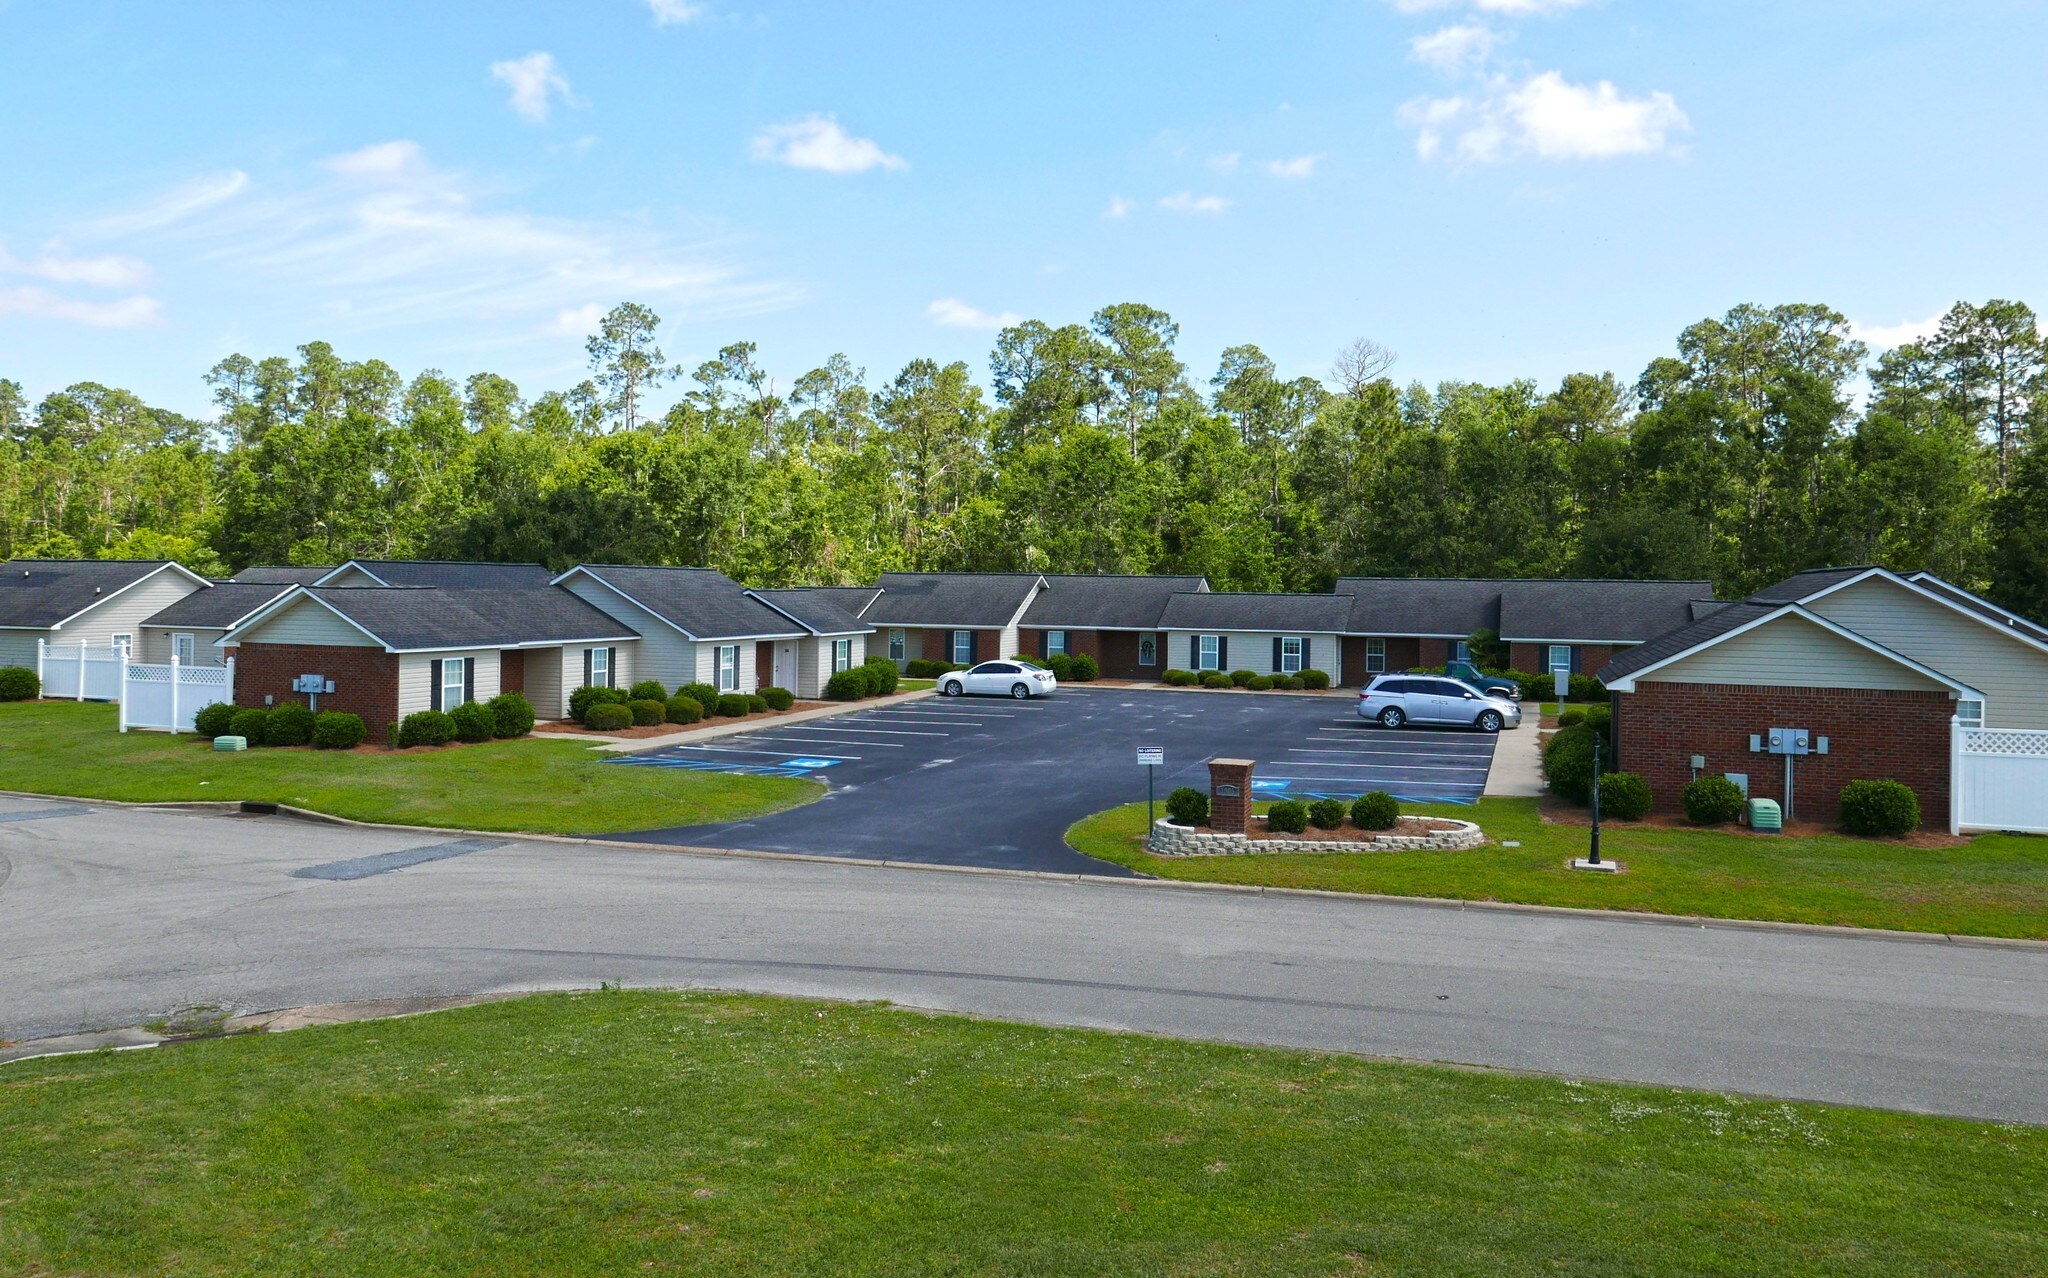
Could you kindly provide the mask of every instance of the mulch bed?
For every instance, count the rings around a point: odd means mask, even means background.
[[[612,730],[594,731],[572,720],[543,722],[536,725],[536,730],[552,733],[575,734],[609,738],[636,739],[662,736],[733,724],[769,721],[802,711],[848,703],[813,701],[796,701],[788,711],[770,711],[753,713],[743,717],[729,717],[714,716],[693,724],[666,723],[657,725],[633,726]]]
[[[1922,830],[1894,838],[1880,838],[1852,835],[1829,823],[1792,819],[1784,823],[1783,836],[1807,837],[1831,836],[1860,839],[1864,841],[1929,849],[1955,848],[1969,844],[1973,838],[1953,836],[1939,830]],[[1734,822],[1713,826],[1696,824],[1679,813],[1656,812],[1638,821],[1621,821],[1603,813],[1602,829],[1654,828],[1719,833],[1767,840],[1782,837],[1776,833],[1760,833],[1743,823]],[[1545,824],[1591,828],[1591,810],[1570,804],[1552,795],[1547,795],[1541,802],[1540,815]]]
[[[1361,842],[1381,837],[1422,837],[1459,827],[1457,822],[1431,817],[1401,816],[1392,829],[1381,831],[1363,830],[1347,823],[1338,829],[1326,830],[1310,825],[1302,833],[1292,834],[1270,830],[1262,819],[1252,820],[1246,833],[1253,842],[1271,839],[1299,841]],[[1221,833],[1208,826],[1198,827],[1198,833],[1211,834]]]

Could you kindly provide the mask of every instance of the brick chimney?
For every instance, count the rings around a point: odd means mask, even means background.
[[[1211,803],[1210,827],[1218,833],[1246,833],[1248,812],[1252,793],[1254,764],[1252,760],[1217,758],[1209,762]]]

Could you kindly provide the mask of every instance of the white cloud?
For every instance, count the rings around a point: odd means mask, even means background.
[[[416,142],[402,139],[367,145],[359,149],[329,158],[324,166],[336,174],[358,179],[397,179],[424,173],[427,167],[423,150]]]
[[[1171,211],[1192,213],[1221,214],[1231,206],[1231,200],[1226,197],[1215,195],[1196,196],[1190,191],[1184,190],[1163,198],[1158,202],[1160,207]]]
[[[596,332],[606,312],[604,304],[596,302],[590,302],[560,310],[545,328],[552,334],[574,337],[584,337]]]
[[[522,118],[532,123],[543,123],[549,118],[554,98],[558,96],[565,102],[573,102],[570,85],[549,52],[534,52],[521,58],[495,62],[490,67],[491,76],[511,89],[508,105]]]
[[[24,275],[59,283],[77,283],[106,288],[120,288],[138,285],[150,278],[150,268],[138,258],[114,255],[81,257],[69,255],[58,241],[51,241],[36,258],[25,260],[13,258],[0,246],[0,274]]]
[[[1018,325],[1024,318],[1015,312],[992,313],[973,306],[957,298],[948,297],[935,300],[927,306],[927,314],[940,326],[982,330],[993,330]]]
[[[1133,211],[1135,206],[1134,201],[1118,195],[1112,195],[1103,213],[1105,218],[1123,218]]]
[[[1889,350],[1928,338],[1937,332],[1946,312],[1939,312],[1921,321],[1911,321],[1890,325],[1869,325],[1853,322],[1849,325],[1852,338],[1867,344],[1875,353]]]
[[[14,315],[61,320],[97,328],[129,328],[157,323],[161,317],[161,302],[155,298],[141,295],[103,302],[73,298],[33,285],[24,285],[11,288],[0,288],[0,315]]]
[[[657,25],[662,26],[687,24],[704,15],[705,5],[687,0],[647,0],[647,5]]]
[[[1432,33],[1413,38],[1410,43],[1411,58],[1446,74],[1458,74],[1475,69],[1487,61],[1499,41],[1498,35],[1488,27],[1473,22],[1445,27]]]
[[[1305,179],[1312,176],[1322,156],[1318,154],[1309,154],[1282,160],[1269,161],[1265,166],[1267,172],[1277,177],[1293,179]]]
[[[1590,85],[1572,84],[1554,70],[1518,82],[1494,76],[1479,95],[1414,99],[1401,108],[1401,121],[1415,131],[1418,154],[1425,160],[1437,158],[1448,147],[1455,160],[1466,163],[1496,163],[1526,155],[1548,160],[1604,159],[1676,151],[1673,135],[1689,130],[1689,120],[1670,93],[1658,92],[1631,97],[1606,80]]]
[[[765,127],[752,141],[753,158],[794,167],[844,175],[880,168],[893,171],[907,169],[908,163],[903,157],[887,153],[871,139],[853,137],[832,116],[815,114],[798,121]]]
[[[127,212],[114,214],[92,223],[89,229],[97,235],[120,236],[164,227],[232,199],[246,191],[250,182],[248,174],[238,169],[192,179]]]
[[[1214,171],[1221,173],[1233,172],[1238,168],[1242,153],[1232,152],[1224,154],[1212,155],[1207,162],[1208,167]]]

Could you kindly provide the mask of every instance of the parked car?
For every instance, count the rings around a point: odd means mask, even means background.
[[[1447,664],[1445,673],[1449,677],[1466,683],[1488,695],[1505,697],[1510,700],[1520,701],[1521,693],[1520,685],[1514,681],[1484,674],[1475,666],[1469,662],[1453,660]]]
[[[1019,699],[1046,695],[1057,688],[1057,680],[1051,671],[1028,666],[1012,661],[990,661],[980,663],[962,671],[950,672],[939,679],[937,690],[943,696],[977,695],[1005,695]]]
[[[1393,730],[1411,724],[1446,724],[1473,727],[1488,734],[1520,725],[1521,707],[1509,698],[1489,694],[1465,682],[1438,676],[1380,675],[1361,691],[1358,703],[1358,715]]]

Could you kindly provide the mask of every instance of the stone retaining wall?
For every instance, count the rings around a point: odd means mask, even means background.
[[[1242,834],[1217,833],[1176,825],[1163,817],[1155,822],[1147,843],[1147,851],[1158,856],[1200,856],[1293,853],[1355,853],[1412,850],[1463,850],[1480,846],[1484,841],[1483,831],[1474,823],[1459,821],[1454,829],[1438,831],[1426,836],[1402,836],[1382,835],[1370,840],[1254,839]]]

